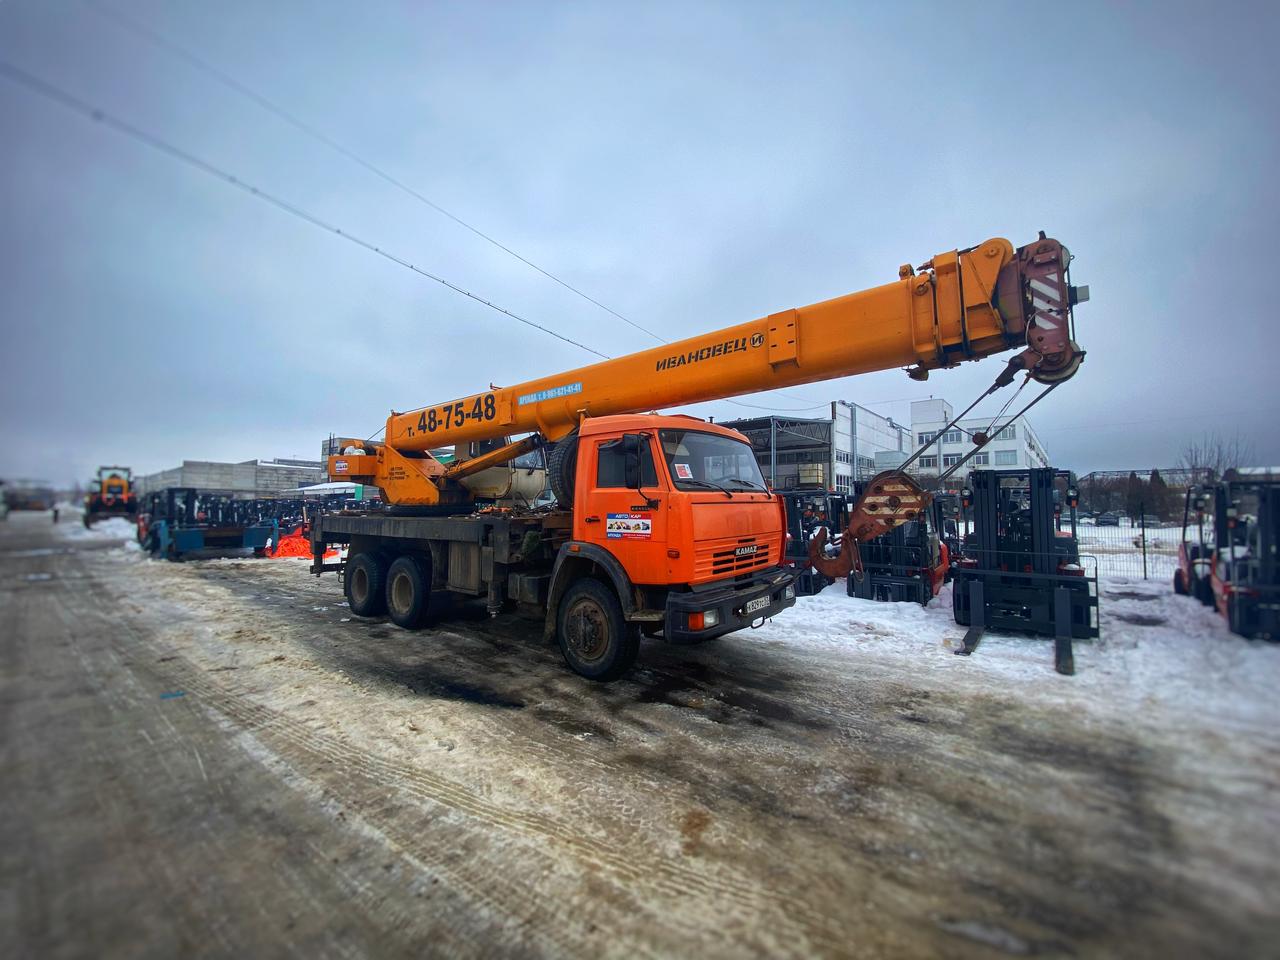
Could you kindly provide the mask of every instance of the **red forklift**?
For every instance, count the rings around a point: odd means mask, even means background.
[[[948,578],[952,550],[939,535],[947,528],[949,504],[935,497],[927,509],[916,518],[879,537],[859,544],[862,566],[861,576],[856,570],[847,575],[846,590],[848,596],[887,602],[918,602],[924,607],[937,595]],[[865,483],[855,483],[854,498],[863,494]],[[950,519],[950,531],[956,532],[955,519]]]
[[[1250,639],[1280,640],[1280,502],[1280,471],[1240,469],[1228,471],[1221,482],[1188,489],[1184,507],[1183,535],[1179,551],[1179,567],[1174,577],[1175,592],[1196,597],[1204,604],[1214,606],[1227,621],[1231,632]]]

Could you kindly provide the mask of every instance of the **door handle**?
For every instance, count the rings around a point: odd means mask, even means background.
[[[599,516],[589,516],[584,518],[584,522],[589,523],[598,523],[600,520]]]

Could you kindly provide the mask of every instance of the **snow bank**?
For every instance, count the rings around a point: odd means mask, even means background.
[[[1089,712],[1126,713],[1149,722],[1178,725],[1195,715],[1198,728],[1210,722],[1218,729],[1252,730],[1262,735],[1270,727],[1272,694],[1280,685],[1280,645],[1246,640],[1228,632],[1224,619],[1192,598],[1175,595],[1168,583],[1113,577],[1100,581],[1100,639],[1074,642],[1076,676],[1064,677],[1054,671],[1052,638],[987,632],[973,656],[954,656],[967,629],[953,622],[950,584],[926,608],[913,603],[884,603],[848,597],[841,582],[814,597],[800,597],[795,606],[751,635],[807,659],[822,658],[842,672],[853,668],[863,675],[874,673],[928,687],[964,688],[975,694],[997,692],[1040,701],[1057,701]]]
[[[59,523],[56,528],[61,536],[73,539],[122,539],[136,541],[136,527],[134,522],[122,517],[115,517],[95,523],[92,527],[85,528],[77,515],[74,522]]]

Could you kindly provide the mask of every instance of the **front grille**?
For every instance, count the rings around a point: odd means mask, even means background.
[[[769,566],[772,559],[769,543],[758,542],[755,538],[745,538],[714,541],[698,545],[695,557],[695,575],[699,580],[729,577],[757,570]],[[751,553],[743,548],[755,547],[755,552]]]

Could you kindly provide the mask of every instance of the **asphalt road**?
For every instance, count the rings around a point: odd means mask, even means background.
[[[748,635],[692,649],[647,644],[636,678],[602,688],[571,676],[534,626],[460,606],[435,628],[415,633],[349,617],[334,579],[316,580],[294,561],[151,562],[111,541],[55,530],[46,515],[13,514],[0,528],[0,826],[0,954],[7,957],[342,956],[937,956],[1230,957],[1278,955],[1276,753],[1272,747],[1188,740],[1140,717],[1113,720],[1003,690],[952,690],[916,681],[909,663],[873,669],[835,651],[819,655]]]

